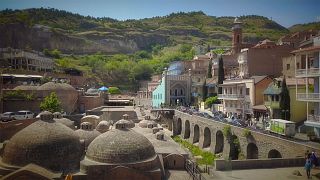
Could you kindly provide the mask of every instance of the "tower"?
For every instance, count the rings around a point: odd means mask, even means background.
[[[232,42],[233,54],[238,53],[241,51],[242,41],[242,26],[241,28],[242,22],[239,21],[238,18],[235,18],[232,29],[233,33],[233,38]]]

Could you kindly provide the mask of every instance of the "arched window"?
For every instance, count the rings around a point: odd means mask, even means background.
[[[178,90],[176,88],[175,90],[175,96],[179,95],[178,94]]]

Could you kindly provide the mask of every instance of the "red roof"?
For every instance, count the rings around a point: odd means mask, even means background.
[[[296,53],[307,52],[311,51],[315,51],[320,50],[320,46],[311,46],[313,47],[309,47],[296,50],[292,51],[291,53],[295,54]]]

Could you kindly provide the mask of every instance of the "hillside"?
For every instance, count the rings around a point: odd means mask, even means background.
[[[294,32],[308,30],[312,29],[315,30],[320,30],[320,22],[314,22],[310,23],[302,24],[297,24],[290,27],[289,28],[290,32]]]
[[[139,50],[149,50],[152,46],[157,45],[168,46],[185,43],[190,44],[199,44],[215,46],[218,45],[230,45],[232,23],[235,17],[215,17],[209,16],[201,12],[179,13],[174,13],[167,16],[142,19],[121,21],[109,18],[95,18],[72,13],[61,10],[40,8],[38,9],[14,10],[8,10],[0,11],[0,32],[2,35],[0,38],[0,47],[29,48],[41,51],[46,48],[49,49],[58,49],[65,53],[82,54],[91,54],[99,51],[105,53],[111,54],[120,53],[133,53]],[[273,21],[261,16],[252,15],[238,17],[243,23],[244,41],[256,42],[265,38],[276,40],[281,36],[289,32],[287,29]]]

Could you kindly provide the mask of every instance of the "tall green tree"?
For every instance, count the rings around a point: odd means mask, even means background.
[[[60,112],[62,110],[61,105],[61,103],[58,98],[55,92],[51,92],[49,96],[46,96],[44,100],[42,101],[40,105],[40,109],[43,111],[49,111],[53,113],[54,112]]]
[[[207,78],[212,78],[212,61],[210,58],[208,68],[207,72],[208,70],[207,74]]]
[[[286,81],[285,76],[284,78],[281,85],[280,102],[280,107],[281,111],[282,119],[290,120],[290,98],[289,91],[286,84]]]
[[[225,80],[224,73],[224,68],[222,55],[219,56],[218,69],[218,85],[223,84],[224,78]],[[222,94],[222,87],[219,87],[218,89],[218,93],[221,94]]]
[[[206,80],[205,80],[202,87],[202,92],[203,90],[202,95],[202,101],[205,101],[207,97],[208,93],[208,90],[206,84]]]

